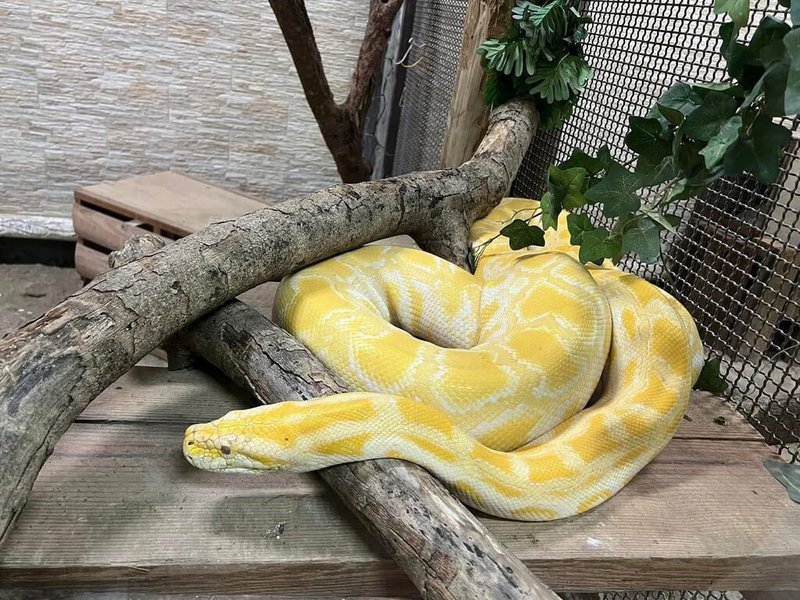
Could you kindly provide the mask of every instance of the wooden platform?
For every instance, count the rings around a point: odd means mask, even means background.
[[[76,249],[76,269],[85,280],[89,280],[108,269],[108,253],[122,247],[125,241],[133,235],[156,234],[170,242],[200,230],[217,221],[235,218],[262,208],[265,204],[179,173],[171,172],[160,172],[130,178],[114,182],[105,182],[77,190],[73,207],[73,223],[77,238]]]
[[[314,475],[278,474],[259,476],[209,474],[192,468],[181,456],[182,431],[188,423],[212,419],[229,410],[251,405],[241,392],[202,371],[171,372],[157,367],[136,367],[94,401],[61,440],[39,476],[29,501],[0,556],[0,587],[62,588],[199,593],[265,593],[277,597],[383,596],[416,597],[406,578]],[[565,591],[672,589],[800,589],[800,509],[760,464],[773,455],[757,433],[719,399],[698,394],[675,441],[621,493],[588,514],[557,522],[532,524],[484,518],[489,528],[553,588]]]

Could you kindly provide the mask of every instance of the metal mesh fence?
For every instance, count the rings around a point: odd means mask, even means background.
[[[791,460],[798,461],[800,434],[800,339],[800,197],[798,193],[800,166],[797,143],[793,140],[784,157],[781,176],[777,184],[768,186],[746,176],[720,182],[702,196],[680,203],[674,212],[683,218],[678,233],[666,239],[663,262],[650,266],[628,258],[623,267],[660,284],[683,302],[697,322],[707,348],[722,358],[722,372],[729,384],[728,397],[768,440]],[[575,114],[561,131],[537,136],[514,185],[514,194],[535,197],[542,195],[546,166],[566,159],[574,147],[593,152],[606,143],[622,162],[634,158],[624,145],[627,115],[644,115],[663,91],[676,81],[711,81],[725,78],[724,64],[719,54],[718,28],[724,18],[713,13],[713,0],[636,1],[632,0],[590,0],[585,6],[593,21],[585,52],[596,73]],[[754,1],[754,23],[778,9],[773,0]],[[800,123],[796,120],[787,123],[798,137]]]
[[[628,258],[622,267],[654,281],[681,299],[696,319],[706,346],[722,358],[722,373],[730,385],[726,396],[787,459],[797,462],[800,452],[800,254],[800,159],[797,141],[793,140],[785,155],[779,182],[768,187],[747,176],[717,183],[711,191],[675,206],[683,225],[665,241],[663,262],[650,266]],[[537,136],[514,184],[514,195],[541,197],[547,166],[566,159],[575,147],[592,153],[607,143],[616,158],[624,162],[633,158],[623,143],[629,115],[643,115],[674,81],[708,81],[726,78],[716,31],[725,18],[713,12],[714,0],[587,0],[583,7],[593,20],[585,49],[595,74],[573,117],[561,130]],[[466,2],[454,0],[417,1],[413,32],[414,43],[406,64],[412,64],[403,94],[394,173],[437,167],[445,131],[448,102],[454,82]],[[776,0],[755,0],[752,23],[779,10]],[[800,121],[787,123],[800,139]]]
[[[400,99],[400,117],[398,129],[397,145],[393,173],[403,173],[418,170],[438,168],[446,128],[447,114],[452,90],[455,83],[467,4],[467,0],[419,0],[415,5],[412,33],[409,50],[402,63],[406,70],[404,87]]]

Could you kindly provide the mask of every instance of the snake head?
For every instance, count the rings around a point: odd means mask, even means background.
[[[292,441],[294,436],[281,423],[279,406],[265,406],[246,410],[233,411],[216,420],[206,423],[192,425],[185,432],[183,447],[184,456],[194,466],[206,471],[248,472],[267,471],[281,469],[291,470],[291,456],[295,454]]]

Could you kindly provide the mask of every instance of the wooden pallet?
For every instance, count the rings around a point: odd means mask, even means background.
[[[0,588],[35,588],[190,594],[261,594],[282,598],[418,597],[405,576],[316,475],[276,473],[257,476],[206,473],[193,468],[181,456],[182,433],[187,424],[208,420],[251,403],[244,393],[200,370],[170,372],[164,368],[136,367],[98,397],[58,443],[36,481],[26,506],[0,554]],[[618,495],[584,515],[549,523],[520,523],[482,516],[483,523],[513,552],[557,591],[688,589],[800,589],[800,506],[791,502],[785,490],[760,463],[775,456],[759,435],[723,401],[706,394],[697,394],[674,441]]]
[[[108,270],[108,256],[111,251],[121,248],[127,239],[135,235],[156,234],[170,242],[200,230],[216,221],[234,218],[264,207],[262,203],[182,174],[171,172],[160,172],[131,178],[115,182],[107,182],[76,190],[73,211],[73,221],[77,239],[75,260],[78,273],[87,281]]]

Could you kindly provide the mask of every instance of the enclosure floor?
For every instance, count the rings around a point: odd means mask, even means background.
[[[78,289],[83,285],[75,269],[38,265],[13,264],[13,265],[0,264],[0,337],[34,319]]]
[[[218,377],[199,370],[174,371],[156,367],[136,367],[100,395],[61,439],[39,475],[28,503],[0,554],[0,587],[59,588],[102,591],[240,594],[268,592],[276,597],[415,597],[409,581],[316,475],[275,473],[259,477],[199,472],[181,457],[181,436],[187,424],[207,420],[251,403],[245,394]],[[760,463],[774,454],[755,431],[720,399],[698,393],[674,441],[618,495],[585,515],[550,523],[519,523],[481,516],[482,521],[510,549],[555,589],[578,591],[621,589],[752,589],[800,585],[800,509]]]

